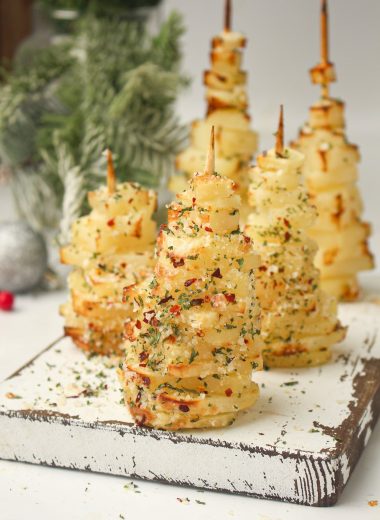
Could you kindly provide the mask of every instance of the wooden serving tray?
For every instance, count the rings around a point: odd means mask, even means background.
[[[380,324],[380,307],[377,303],[364,302],[340,306],[341,322],[351,325],[345,342],[335,348],[333,361],[325,366],[300,370],[272,370],[254,375],[261,388],[261,396],[255,408],[241,415],[231,428],[185,432],[164,432],[135,427],[121,400],[122,396],[114,366],[100,357],[88,358],[73,346],[69,339],[60,339],[0,385],[0,458],[125,476],[280,500],[308,505],[325,506],[334,504],[344,488],[374,428],[380,410],[380,341],[377,335]]]

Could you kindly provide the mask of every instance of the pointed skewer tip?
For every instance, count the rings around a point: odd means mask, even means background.
[[[276,140],[275,151],[277,156],[282,157],[284,152],[284,131],[283,110],[283,106],[281,103],[280,108],[280,114],[279,118],[278,129],[276,135]]]
[[[114,166],[113,164],[112,153],[110,149],[106,149],[107,165],[107,186],[109,194],[113,194],[115,192],[116,188],[116,176]]]
[[[230,31],[231,29],[231,8],[232,8],[231,4],[231,0],[225,0],[225,4],[224,23],[224,30],[226,31]]]
[[[212,175],[214,173],[215,169],[215,137],[214,126],[212,126],[211,129],[210,136],[210,140],[207,158],[204,173],[208,175]]]

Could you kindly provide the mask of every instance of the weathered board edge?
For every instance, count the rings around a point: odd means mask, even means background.
[[[312,452],[300,450],[289,451],[275,447],[263,448],[241,443],[234,443],[194,437],[176,432],[157,431],[144,428],[137,428],[134,424],[115,421],[102,421],[95,423],[88,423],[76,417],[45,410],[22,410],[0,411],[0,418],[12,420],[16,418],[31,422],[35,421],[68,425],[73,427],[109,430],[118,434],[122,437],[126,435],[145,437],[168,441],[175,444],[184,443],[202,444],[215,447],[221,447],[251,454],[256,453],[270,457],[289,458],[300,461],[307,460],[311,462],[316,476],[322,466],[328,464],[334,475],[332,480],[333,488],[328,494],[321,487],[321,483],[317,480],[316,491],[311,481],[312,490],[306,489],[300,490],[309,498],[284,497],[275,493],[265,494],[249,491],[233,490],[223,487],[197,486],[194,482],[155,477],[144,478],[137,472],[123,472],[99,471],[88,466],[75,469],[120,475],[189,487],[199,487],[215,491],[225,492],[260,498],[283,500],[297,504],[319,506],[332,506],[337,502],[347,483],[366,445],[380,413],[380,360],[372,358],[363,360],[364,370],[356,376],[354,382],[355,398],[350,405],[351,414],[338,428],[332,429],[321,424],[316,423],[325,433],[337,439],[340,434],[347,442],[338,443],[334,449],[327,449],[317,457],[311,457]],[[58,463],[54,464],[45,461],[37,462],[16,456],[12,458],[4,457],[0,452],[0,458],[72,469],[72,466]],[[42,354],[57,344],[60,337],[8,378],[16,377]],[[305,475],[307,482],[309,476]]]

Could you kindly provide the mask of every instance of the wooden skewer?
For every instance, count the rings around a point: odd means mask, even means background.
[[[107,163],[107,184],[108,192],[109,194],[113,194],[115,192],[116,188],[116,176],[114,166],[113,164],[112,153],[110,149],[106,149]]]
[[[226,31],[230,31],[231,29],[231,12],[232,8],[231,4],[231,0],[225,0],[224,25],[224,30]]]
[[[283,112],[283,105],[280,105],[280,112],[278,128],[276,135],[276,139],[275,150],[277,156],[282,157],[284,153],[284,133]]]
[[[328,11],[327,0],[321,0],[321,11],[320,15],[321,19],[321,63],[326,65],[329,61],[328,30]]]
[[[328,29],[328,9],[327,0],[321,0],[321,11],[320,15],[321,25],[321,64],[326,66],[329,62],[329,52]],[[329,84],[321,84],[322,97],[329,97]]]
[[[212,126],[210,136],[210,140],[207,158],[204,173],[206,175],[211,175],[214,173],[215,169],[215,145],[214,130],[214,126]]]

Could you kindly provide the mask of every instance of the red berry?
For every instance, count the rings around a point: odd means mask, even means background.
[[[14,296],[11,292],[5,291],[0,291],[0,309],[4,311],[11,311],[13,307],[14,303]]]

